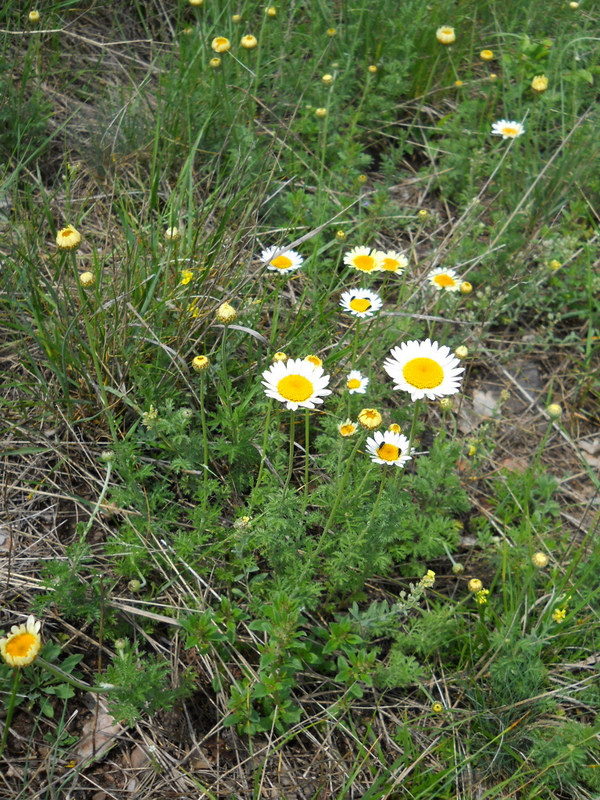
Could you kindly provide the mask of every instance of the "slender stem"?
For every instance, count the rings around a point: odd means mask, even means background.
[[[110,460],[107,464],[107,469],[105,479],[98,499],[86,526],[81,535],[80,540],[83,542],[93,524],[108,489],[108,487],[112,470],[112,464]]]
[[[275,298],[274,304],[272,324],[270,340],[270,346],[272,347],[275,342],[278,324],[279,308],[279,297],[282,285],[282,281],[278,281]]]
[[[272,398],[269,398],[265,425],[265,430],[262,449],[260,466],[258,476],[256,481],[255,488],[258,488],[260,483],[264,467],[264,462],[265,462],[268,439],[270,419],[272,407]]]
[[[291,478],[293,466],[294,440],[295,433],[294,429],[295,425],[295,413],[292,409],[290,416],[290,431],[289,435],[290,441],[289,454],[288,471],[283,493],[285,498]]]
[[[119,687],[110,685],[98,686],[92,686],[81,681],[42,658],[38,656],[36,660],[42,667],[59,679],[68,683],[74,687],[80,690],[99,694],[112,692]]]
[[[305,511],[308,503],[308,493],[309,471],[309,438],[310,432],[309,413],[309,409],[305,409],[305,470],[304,493],[304,501],[303,506]]]
[[[355,333],[353,345],[352,366],[353,370],[355,367],[358,347],[360,320],[358,317],[356,321]]]
[[[17,690],[20,679],[20,668],[16,668],[14,672],[13,683],[11,693],[8,704],[7,712],[4,729],[2,740],[0,744],[0,758],[4,751],[7,741],[14,710],[16,700]]]
[[[351,467],[355,456],[360,444],[362,437],[359,436],[353,449],[347,461],[346,469],[339,486],[337,495],[330,513],[316,548],[313,555],[315,555],[319,552],[321,545],[324,541],[325,537],[329,530],[341,501],[346,483],[349,476]]]
[[[203,443],[203,464],[204,478],[203,507],[205,509],[208,501],[208,453],[207,432],[205,414],[205,388],[204,375],[201,373],[200,380],[200,407],[202,431]]]
[[[379,491],[372,509],[371,514],[369,520],[360,537],[361,542],[366,536],[373,522],[377,508],[379,504],[382,494],[387,472],[387,468],[388,467],[384,466],[382,478],[380,484]]]
[[[415,437],[417,421],[421,400],[417,399],[414,405],[414,412],[409,437],[409,448],[408,453],[411,454],[413,442]]]

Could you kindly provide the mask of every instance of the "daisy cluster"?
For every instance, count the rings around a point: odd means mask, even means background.
[[[383,364],[383,368],[393,382],[393,390],[407,393],[413,401],[443,399],[458,392],[464,370],[458,358],[448,347],[427,339],[423,341],[409,341],[393,348]],[[266,396],[278,401],[292,412],[302,408],[314,411],[333,391],[329,388],[331,376],[325,373],[322,361],[317,355],[289,359],[285,353],[277,352],[270,368],[262,372],[262,382]],[[374,463],[403,467],[411,458],[411,442],[394,423],[384,433],[377,430],[382,424],[382,416],[377,409],[363,408],[356,423],[349,418],[338,424],[338,433],[344,438],[353,437],[361,427],[372,434],[366,441],[366,450]],[[402,274],[408,264],[407,256],[397,251],[383,251],[358,245],[344,255],[344,265],[364,274],[385,272]],[[358,287],[343,291],[339,303],[343,311],[359,319],[372,317],[380,311],[383,305],[382,297],[374,290]],[[303,257],[295,250],[274,246],[262,251],[260,259],[269,271],[287,274],[298,270],[303,264]],[[437,291],[470,293],[472,286],[460,278],[455,269],[436,268],[428,274],[427,281]],[[342,390],[350,396],[367,394],[370,378],[353,367],[344,378]]]

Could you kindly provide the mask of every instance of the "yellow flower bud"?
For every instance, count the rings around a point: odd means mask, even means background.
[[[205,355],[198,355],[193,359],[192,363],[192,367],[195,372],[203,372],[209,368],[210,362],[209,358]]]

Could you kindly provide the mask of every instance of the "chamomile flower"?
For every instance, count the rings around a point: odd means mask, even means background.
[[[504,139],[514,139],[521,135],[525,132],[524,126],[518,122],[503,119],[493,123],[491,131],[492,135],[500,135]]]
[[[387,251],[389,252],[382,253],[383,259],[381,266],[381,270],[398,274],[401,274],[408,265],[408,259],[404,254],[394,251]]]
[[[303,359],[289,359],[285,362],[276,362],[267,370],[263,374],[263,383],[266,395],[286,404],[287,409],[296,411],[299,407],[313,410],[316,404],[320,404],[327,395],[331,394],[331,390],[327,389],[331,377],[324,374],[323,368]]]
[[[382,432],[376,431],[373,436],[367,439],[366,445],[366,449],[374,463],[386,465],[391,464],[402,468],[411,458],[409,451],[409,440],[404,435],[393,433],[389,431]]]
[[[443,290],[451,292],[460,292],[461,280],[454,269],[436,268],[429,273],[428,278],[429,282],[438,290]]]
[[[382,306],[382,301],[380,297],[376,292],[366,289],[352,289],[344,292],[340,299],[340,304],[343,309],[354,316],[362,318],[373,316]]]
[[[356,393],[365,394],[369,383],[369,378],[364,376],[357,370],[352,370],[349,374],[346,380],[345,388],[352,394]]]
[[[410,392],[413,402],[424,397],[432,400],[457,393],[464,369],[448,347],[426,339],[422,342],[416,341],[405,342],[391,350],[390,356],[384,362],[383,367],[394,382],[394,389]]]
[[[268,270],[279,272],[281,274],[289,273],[301,267],[304,258],[294,250],[285,250],[276,246],[274,246],[262,251],[261,256],[261,260],[266,264]]]
[[[347,253],[344,257],[344,264],[360,271],[368,273],[378,271],[382,268],[383,258],[383,254],[376,250],[362,246],[357,246]]]
[[[41,623],[30,614],[25,624],[12,626],[10,634],[0,639],[0,653],[5,662],[11,667],[18,668],[30,665],[36,658],[41,648],[41,638],[39,634]]]
[[[338,425],[338,432],[343,438],[347,438],[353,436],[356,432],[358,428],[357,424],[353,422],[348,418],[346,420]]]

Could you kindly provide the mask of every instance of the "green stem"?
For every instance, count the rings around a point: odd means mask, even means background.
[[[79,690],[100,694],[101,693],[108,693],[120,687],[108,685],[102,686],[91,686],[73,677],[73,676],[38,656],[36,660],[42,667],[59,679],[68,683]]]
[[[316,548],[313,555],[316,555],[320,550],[321,546],[325,539],[340,504],[353,461],[361,441],[361,437],[358,435],[356,443],[347,461],[346,469],[339,486],[337,495],[330,513]]]
[[[286,481],[284,487],[283,495],[286,496],[291,478],[293,466],[294,439],[295,435],[294,426],[295,428],[295,411],[292,410],[290,416],[290,431],[289,436],[290,440],[288,469]]]
[[[277,329],[278,325],[279,307],[279,297],[281,289],[282,283],[281,281],[278,281],[275,298],[274,304],[272,324],[270,340],[270,345],[272,349],[276,338]]]
[[[108,487],[112,470],[112,464],[109,460],[107,464],[107,470],[102,489],[92,513],[84,530],[81,535],[80,540],[83,542],[91,528],[106,494]]]
[[[256,489],[260,484],[265,462],[270,420],[272,405],[272,398],[269,398],[265,425],[265,430],[262,449],[260,466],[258,475],[255,486]]]
[[[309,436],[310,432],[309,415],[309,409],[305,409],[305,470],[304,493],[304,501],[303,506],[305,511],[308,503],[308,492],[309,470]]]
[[[14,710],[16,700],[17,690],[20,679],[20,668],[16,668],[14,672],[13,683],[8,705],[2,741],[0,744],[0,758],[4,751],[7,741]]]
[[[208,502],[208,451],[207,432],[205,414],[205,405],[204,401],[205,397],[205,392],[204,375],[201,373],[200,380],[200,405],[203,445],[203,466],[204,476],[203,509],[205,509]]]
[[[384,466],[382,478],[380,484],[379,491],[371,512],[370,518],[359,539],[359,544],[364,539],[369,531],[374,519],[376,512],[378,506],[382,495],[383,489],[384,484],[386,479],[387,467]]]
[[[421,401],[422,400],[418,399],[415,401],[414,408],[413,418],[412,422],[409,437],[409,447],[408,454],[410,455],[412,450],[412,446],[414,441],[416,431],[417,419]]]

